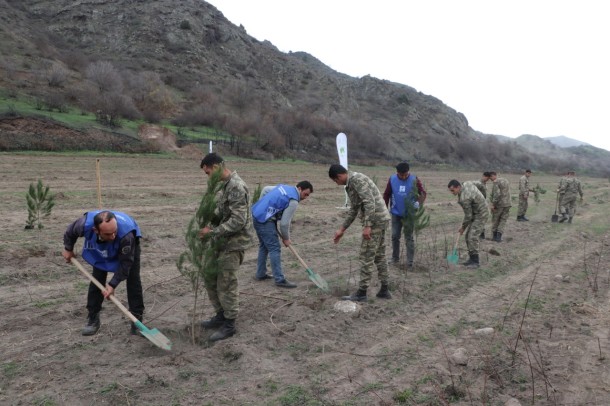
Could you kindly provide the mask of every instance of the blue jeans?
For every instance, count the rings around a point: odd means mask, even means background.
[[[264,223],[260,223],[253,218],[253,224],[259,240],[259,250],[258,255],[256,277],[261,278],[266,275],[267,268],[266,266],[267,258],[269,255],[273,275],[275,282],[278,283],[284,281],[285,279],[281,266],[281,248],[275,222],[270,220]]]
[[[392,214],[392,233],[391,237],[392,241],[392,259],[395,263],[399,261],[400,253],[400,240],[402,235],[403,225],[402,221],[403,217]],[[407,265],[412,267],[414,258],[415,248],[415,244],[414,239],[412,231],[406,238],[406,249]]]

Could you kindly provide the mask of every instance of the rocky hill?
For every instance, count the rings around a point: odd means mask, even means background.
[[[544,139],[549,141],[554,144],[560,147],[565,148],[583,146],[590,145],[590,144],[577,140],[564,136],[558,136],[554,137],[545,137]]]
[[[371,77],[354,78],[334,71],[306,52],[283,53],[267,41],[261,42],[249,36],[244,27],[232,25],[214,6],[199,0],[170,1],[98,0],[0,0],[0,61],[0,88],[11,94],[23,94],[40,99],[49,104],[77,106],[86,111],[98,112],[112,124],[114,117],[143,118],[153,124],[166,119],[183,126],[205,125],[221,129],[233,135],[237,152],[255,155],[258,150],[269,156],[294,156],[314,161],[329,161],[335,158],[334,136],[341,131],[348,134],[351,158],[365,163],[392,162],[403,159],[422,163],[501,168],[505,170],[520,170],[526,166],[538,169],[554,169],[551,157],[541,157],[514,143],[500,143],[496,138],[474,131],[465,116],[434,97],[424,94],[409,86]],[[0,132],[0,145],[10,144]],[[602,167],[610,172],[610,163]]]

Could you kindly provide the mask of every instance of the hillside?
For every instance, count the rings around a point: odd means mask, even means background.
[[[51,109],[74,108],[97,113],[109,126],[116,125],[118,118],[145,120],[152,123],[168,121],[185,128],[201,124],[232,133],[231,145],[237,153],[278,157],[289,156],[320,162],[335,159],[334,137],[341,131],[349,134],[350,158],[363,163],[390,162],[403,159],[426,164],[448,164],[466,167],[490,167],[519,171],[528,166],[537,169],[553,170],[563,165],[552,157],[540,157],[513,143],[501,144],[493,137],[477,132],[470,127],[466,117],[432,96],[426,95],[409,86],[371,77],[354,78],[334,71],[306,52],[282,53],[269,42],[261,42],[249,36],[245,28],[233,25],[213,6],[202,1],[103,1],[75,2],[67,0],[0,0],[2,10],[0,32],[1,88],[8,97],[29,97]],[[591,165],[591,159],[584,159],[582,169],[610,172],[610,164]],[[7,135],[0,133],[2,145],[12,144]]]

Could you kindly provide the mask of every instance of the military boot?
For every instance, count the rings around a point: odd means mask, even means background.
[[[348,300],[358,302],[363,302],[367,301],[367,294],[366,290],[359,289],[358,291],[351,295],[342,297],[341,300]]]
[[[484,231],[482,232],[481,233],[479,237],[480,240],[485,240],[485,233]]]
[[[377,298],[387,299],[391,299],[391,297],[392,297],[387,284],[382,284],[380,289],[378,293],[376,295]]]
[[[530,220],[524,215],[522,217],[521,215],[522,221],[526,221],[526,222]]]
[[[226,320],[224,316],[224,311],[220,310],[217,314],[208,320],[205,320],[201,322],[201,326],[205,329],[207,329],[219,327],[223,325]]]
[[[526,221],[524,218],[524,216],[517,216],[517,219],[515,219],[519,222]]]
[[[562,218],[559,221],[559,223],[562,223],[569,219],[569,218],[568,214],[562,214]]]
[[[469,260],[465,263],[463,264],[468,268],[479,268],[479,254],[471,254]]]
[[[82,330],[81,334],[84,336],[90,336],[96,334],[100,327],[100,318],[99,313],[97,313],[93,315],[90,314],[86,325]]]
[[[496,242],[502,242],[502,233],[500,232],[496,232],[496,234],[494,240]]]
[[[220,329],[210,336],[209,341],[217,341],[221,340],[226,339],[234,335],[236,331],[235,326],[235,319],[225,319]]]

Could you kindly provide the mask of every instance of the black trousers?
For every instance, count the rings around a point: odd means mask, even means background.
[[[129,272],[129,276],[126,281],[126,285],[129,310],[135,317],[141,320],[144,313],[143,292],[140,274],[140,253],[141,251],[139,241],[135,249],[134,262]],[[90,283],[88,292],[87,303],[87,308],[90,317],[100,312],[102,308],[102,304],[104,299],[103,295],[99,288],[94,284]],[[93,267],[93,277],[105,287],[107,278],[108,272]]]

